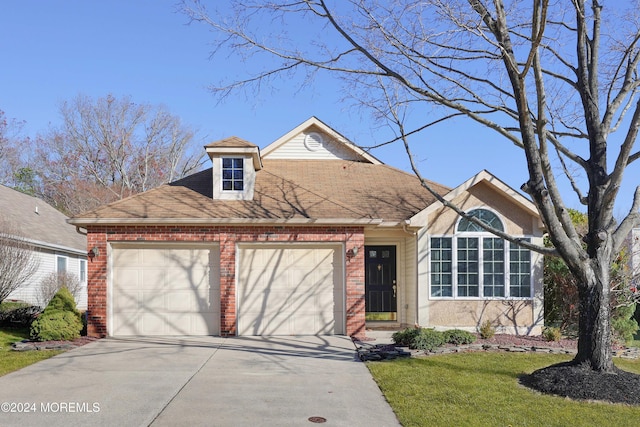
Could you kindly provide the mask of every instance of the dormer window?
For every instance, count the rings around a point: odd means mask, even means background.
[[[244,191],[244,166],[243,168],[244,158],[222,158],[222,191]]]
[[[259,148],[253,144],[236,137],[231,137],[224,140],[212,143],[205,146],[207,153],[212,160],[213,200],[253,200],[256,178],[256,174],[262,167]]]

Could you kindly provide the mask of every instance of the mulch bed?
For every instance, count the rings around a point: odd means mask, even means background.
[[[481,344],[504,345],[515,346],[538,347],[560,348],[571,349],[577,349],[577,340],[571,339],[562,339],[558,341],[547,341],[543,336],[523,336],[504,334],[497,334],[488,339],[483,339],[478,336],[474,344]]]
[[[633,405],[640,405],[640,375],[621,370],[616,367],[612,373],[604,373],[592,370],[587,366],[566,362],[549,366],[520,377],[520,384],[543,393],[557,395],[577,400],[583,400],[600,401]],[[496,334],[493,338],[487,339],[478,338],[474,344],[489,344],[570,349],[577,349],[577,340],[569,339],[563,339],[559,341],[548,341],[541,336],[521,336],[501,334]]]
[[[615,368],[612,373],[604,373],[593,370],[586,366],[565,362],[540,369],[528,375],[523,375],[519,378],[521,384],[528,387],[546,394],[553,394],[579,400],[593,400],[634,405],[640,405],[640,375],[635,374]]]

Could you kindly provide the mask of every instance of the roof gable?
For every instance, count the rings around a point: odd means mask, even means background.
[[[262,157],[272,159],[326,160],[346,160],[377,164],[383,163],[348,140],[342,135],[315,117],[307,120],[266,147],[262,151]]]
[[[540,220],[540,215],[534,203],[486,170],[483,170],[443,196],[446,201],[452,201],[465,192],[467,192],[472,188],[482,183],[486,184],[495,191],[501,193],[514,203],[518,207],[539,220]],[[442,202],[436,201],[414,216],[410,220],[411,226],[424,226],[427,222],[427,218],[443,206]]]

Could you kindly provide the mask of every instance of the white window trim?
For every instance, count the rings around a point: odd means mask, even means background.
[[[86,284],[88,281],[88,272],[87,268],[88,268],[87,260],[83,259],[79,259],[78,266],[78,277],[79,277],[82,284]],[[84,265],[84,278],[82,274],[83,270],[82,266]]]
[[[479,238],[496,238],[497,236],[487,232],[457,232],[452,235],[441,234],[435,235],[429,235],[427,245],[428,249],[427,264],[428,295],[430,300],[462,300],[466,301],[475,300],[489,301],[494,300],[534,300],[534,285],[533,277],[534,269],[533,256],[530,257],[529,267],[530,283],[530,297],[510,297],[510,252],[512,243],[505,240],[504,255],[504,279],[505,297],[493,296],[485,297],[483,294],[483,269],[484,271],[482,245],[479,241],[478,272],[479,279],[478,288],[478,296],[466,297],[468,296],[458,296],[458,259],[457,252],[458,248],[457,241],[458,237]],[[452,288],[452,296],[433,296],[431,292],[432,285],[431,256],[432,252],[431,243],[431,238],[450,238],[452,241],[452,266],[451,270]],[[533,236],[528,236],[522,235],[513,237],[518,238],[524,238],[533,240]]]
[[[236,156],[231,155],[227,156],[221,156],[220,159],[220,192],[226,194],[243,194],[245,190],[246,186],[246,174],[245,157],[241,156]],[[237,159],[242,162],[243,182],[243,190],[226,190],[222,187],[224,187],[224,180],[223,175],[224,169],[223,164],[225,159]]]
[[[56,273],[60,273],[59,268],[59,259],[64,259],[65,261],[65,272],[68,272],[69,268],[69,257],[62,255],[56,254],[55,263],[55,271]]]

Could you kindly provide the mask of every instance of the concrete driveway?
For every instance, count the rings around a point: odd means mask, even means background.
[[[327,426],[399,426],[398,421],[365,366],[355,358],[354,345],[347,336],[305,337],[176,337],[116,339],[104,339],[67,352],[0,378],[0,426],[179,426],[311,426],[317,423]]]

